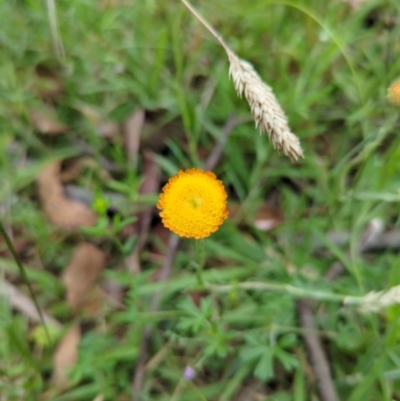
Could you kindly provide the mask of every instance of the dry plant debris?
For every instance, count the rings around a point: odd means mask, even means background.
[[[125,123],[124,129],[125,139],[125,145],[128,157],[128,159],[133,167],[135,167],[137,163],[138,152],[140,144],[141,134],[145,120],[145,111],[142,109],[138,109],[129,117]]]
[[[236,91],[240,97],[244,94],[249,105],[257,126],[261,132],[267,132],[270,141],[275,149],[282,152],[293,161],[303,158],[303,154],[298,137],[292,133],[288,125],[288,120],[285,113],[275,97],[271,87],[264,83],[251,65],[247,62],[238,58],[232,51],[227,51],[230,62],[229,74],[233,80]]]
[[[73,312],[78,313],[87,300],[92,288],[102,272],[106,264],[107,255],[95,246],[89,243],[83,242],[76,248],[63,276],[63,281],[66,287],[67,296],[67,300]],[[55,352],[53,361],[54,367],[54,381],[57,386],[63,388],[68,386],[67,368],[72,366],[76,363],[78,356],[78,352],[77,348],[81,337],[80,326],[75,324],[64,336],[60,342]]]
[[[81,337],[81,332],[80,328],[78,324],[76,324],[67,331],[58,345],[55,351],[53,363],[54,363],[54,374],[53,378],[55,386],[59,388],[64,388],[68,386],[68,369],[76,363],[78,356],[78,347]]]
[[[232,51],[219,34],[197,11],[187,0],[181,0],[191,13],[203,24],[222,46],[226,52],[230,62],[229,74],[233,80],[235,88],[239,96],[244,94],[249,105],[257,126],[261,132],[268,132],[268,137],[275,149],[282,152],[293,161],[303,158],[303,154],[298,137],[292,133],[288,125],[288,120],[285,113],[275,97],[271,87],[264,83],[259,76],[250,63],[241,59]]]
[[[360,312],[365,313],[378,312],[388,307],[400,304],[400,285],[398,285],[384,291],[372,291],[363,296],[360,307],[359,308]],[[347,302],[345,298],[344,304],[351,304],[351,297]]]
[[[38,178],[38,182],[39,196],[44,210],[47,216],[52,223],[60,227],[67,229],[76,229],[82,226],[91,226],[95,224],[97,219],[96,214],[83,203],[70,199],[65,196],[63,187],[61,183],[60,173],[61,167],[60,162],[53,162],[45,167]]]
[[[3,281],[0,286],[0,297],[4,296],[9,299],[11,306],[26,316],[33,322],[39,324],[41,323],[40,315],[39,314],[32,299],[23,293],[14,285],[6,281]],[[42,310],[42,312],[45,323],[50,325],[57,329],[61,327],[60,322]]]
[[[55,136],[64,133],[68,130],[68,127],[64,124],[58,121],[54,115],[53,116],[54,112],[50,109],[46,110],[32,110],[30,113],[32,123],[37,131],[44,135]]]
[[[71,261],[67,267],[63,277],[63,281],[66,287],[67,293],[67,300],[73,311],[76,312],[82,307],[89,292],[92,287],[101,274],[106,264],[106,254],[95,246],[89,243],[83,242],[74,251]]]

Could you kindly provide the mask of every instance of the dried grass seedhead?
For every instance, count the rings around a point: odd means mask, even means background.
[[[380,291],[376,292],[374,291],[370,292],[363,296],[360,305],[359,310],[364,313],[373,312],[378,312],[386,308],[391,306],[400,304],[400,285],[398,285],[393,287],[386,291]],[[344,304],[348,303],[350,304],[352,303],[345,300]]]
[[[254,69],[247,61],[242,60],[232,51],[219,34],[198,12],[187,0],[180,0],[187,8],[208,30],[215,38],[225,50],[230,62],[229,74],[232,78],[238,95],[242,96],[243,91],[256,122],[256,127],[259,127],[261,132],[268,131],[268,136],[274,148],[282,152],[293,161],[303,157],[303,152],[301,149],[299,138],[290,131],[286,115],[269,86],[263,82]]]
[[[271,88],[263,82],[250,63],[240,59],[232,52],[227,51],[230,63],[229,75],[233,80],[236,91],[240,97],[244,94],[249,105],[255,121],[261,132],[267,132],[270,140],[274,148],[282,152],[292,160],[297,160],[304,157],[298,137],[293,134],[288,125],[288,120],[283,110],[277,100]]]
[[[230,63],[229,74],[232,78],[237,92],[240,97],[244,93],[249,104],[256,123],[261,132],[268,132],[269,139],[272,143],[274,148],[281,151],[293,161],[303,157],[303,153],[301,148],[299,139],[292,133],[288,125],[288,120],[283,110],[279,104],[271,88],[263,82],[251,65],[247,62],[241,59],[232,51],[219,34],[198,12],[187,0],[180,0],[188,9],[209,31],[217,40],[225,50],[228,56]]]

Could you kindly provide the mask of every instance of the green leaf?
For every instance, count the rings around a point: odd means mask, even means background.
[[[275,348],[275,355],[280,362],[281,362],[283,366],[286,371],[290,371],[294,368],[297,368],[299,365],[299,363],[296,357],[295,357],[291,354],[279,348]]]
[[[265,346],[246,346],[241,348],[239,355],[241,359],[245,362],[258,360],[259,359],[261,354],[263,353]]]
[[[284,335],[279,339],[278,343],[281,348],[287,348],[292,347],[296,344],[297,340],[297,337],[295,333],[289,333]]]
[[[137,221],[137,217],[129,217],[122,221],[117,223],[116,221],[114,224],[114,231],[116,234],[120,232],[122,229],[131,224]]]
[[[265,381],[270,378],[274,377],[273,366],[273,352],[271,348],[269,347],[265,347],[262,355],[254,371],[254,376],[263,381]]]

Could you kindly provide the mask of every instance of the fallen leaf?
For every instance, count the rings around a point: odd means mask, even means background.
[[[45,167],[38,178],[38,182],[39,196],[44,210],[50,221],[56,225],[68,229],[75,229],[84,226],[92,226],[96,223],[97,217],[94,212],[81,202],[70,199],[65,196],[63,187],[60,178],[60,171],[61,169],[60,162],[53,162]]]
[[[41,318],[32,299],[20,291],[18,287],[15,286],[7,281],[3,281],[0,290],[0,296],[7,298],[11,306],[27,317],[30,320],[35,323],[42,323]],[[41,310],[43,317],[45,323],[52,326],[57,329],[61,329],[61,324],[55,319],[51,316],[46,313],[45,311]]]
[[[78,347],[81,337],[81,331],[79,325],[73,325],[69,330],[63,337],[56,349],[53,360],[54,370],[54,377],[53,375],[54,382],[57,387],[64,388],[68,386],[68,369],[76,363],[78,356]]]
[[[95,246],[87,242],[83,242],[74,251],[71,261],[67,267],[63,277],[63,281],[66,287],[67,295],[67,300],[71,308],[76,313],[84,303],[89,292],[101,274],[106,264],[106,254]]]
[[[49,109],[37,110],[32,110],[30,113],[31,120],[33,124],[37,131],[44,135],[48,135],[53,136],[61,134],[67,132],[68,128],[65,124],[61,123],[56,119],[55,112],[48,108]]]
[[[140,142],[141,132],[144,124],[145,118],[145,111],[142,109],[138,109],[127,119],[124,125],[124,130],[126,151],[128,156],[128,159],[135,168],[137,161],[138,153]]]

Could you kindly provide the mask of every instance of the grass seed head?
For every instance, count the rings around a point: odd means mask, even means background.
[[[303,154],[298,137],[292,133],[288,125],[288,120],[283,110],[277,100],[271,88],[263,82],[250,63],[240,59],[233,52],[227,51],[230,62],[229,74],[233,81],[237,93],[241,97],[243,93],[249,105],[257,127],[263,132],[267,132],[269,139],[276,150],[281,151],[293,161],[303,158]]]

